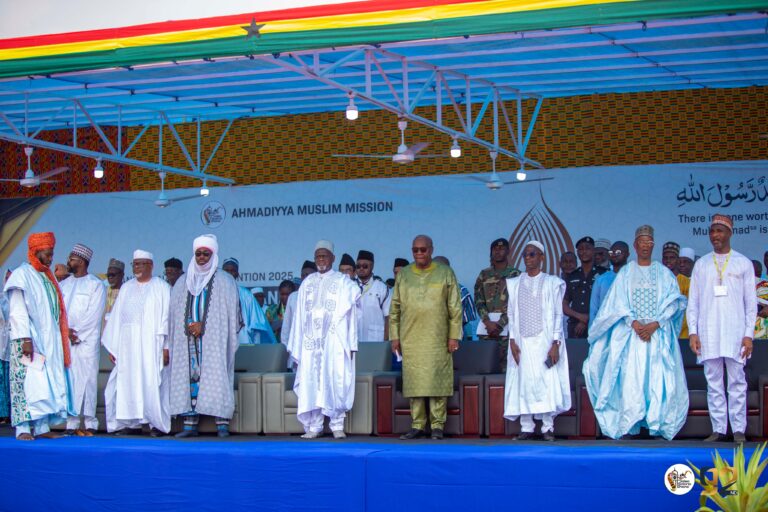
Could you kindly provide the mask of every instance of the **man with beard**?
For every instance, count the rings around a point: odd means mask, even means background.
[[[297,396],[297,418],[304,428],[303,439],[315,439],[322,435],[324,417],[329,417],[329,426],[335,439],[346,438],[343,425],[346,414],[352,407],[354,399],[355,373],[354,355],[358,347],[357,321],[360,293],[358,286],[344,274],[333,270],[334,246],[329,240],[319,240],[315,247],[315,263],[318,270],[304,280],[298,291],[297,306],[287,347],[292,362],[296,364],[296,376],[293,388]]]
[[[681,295],[674,275],[659,262],[651,260],[654,244],[654,232],[651,226],[645,225],[636,229],[634,247],[638,260],[629,263],[619,272],[590,328],[588,357],[583,366],[586,387],[602,432],[613,439],[639,434],[641,428],[647,428],[651,436],[661,436],[668,440],[674,438],[686,421],[689,403],[684,367],[677,337],[686,303],[685,297]]]
[[[713,432],[705,442],[725,441],[729,420],[735,443],[744,443],[747,423],[747,394],[748,390],[744,369],[745,363],[752,355],[755,318],[757,314],[757,302],[752,264],[749,259],[732,249],[730,243],[733,232],[733,221],[728,215],[716,214],[712,216],[709,236],[713,251],[705,255],[695,264],[692,276],[687,316],[690,335],[689,340],[690,347],[698,355],[697,360],[703,365],[708,387],[707,400]],[[724,378],[727,372],[727,401]]]
[[[185,282],[173,288],[171,297],[170,326],[171,377],[170,414],[184,417],[184,429],[177,437],[197,437],[200,414],[215,417],[219,437],[229,437],[229,424],[234,411],[234,366],[235,354],[239,345],[238,332],[242,326],[237,285],[231,275],[218,269],[218,243],[215,235],[210,234],[197,237],[193,243],[193,255],[187,269]]]
[[[361,291],[360,306],[360,315],[358,323],[358,340],[368,342],[383,341],[388,339],[388,318],[391,299],[390,289],[377,277],[373,276],[374,260],[374,254],[366,250],[360,250],[357,257],[356,267],[357,273],[356,282]]]
[[[93,251],[84,245],[76,244],[71,251],[67,264],[71,277],[61,282],[60,285],[65,304],[69,326],[69,338],[71,345],[73,397],[75,415],[67,419],[66,435],[91,436],[97,432],[98,420],[95,415],[98,389],[97,381],[99,366],[100,339],[106,299],[106,292],[101,280],[87,272]],[[84,422],[84,429],[80,430],[81,416]]]
[[[32,233],[28,239],[28,263],[24,263],[15,269],[6,283],[4,290],[9,299],[11,416],[18,440],[31,441],[38,437],[62,437],[49,431],[50,426],[65,422],[68,415],[74,414],[70,376],[71,356],[70,352],[69,329],[64,302],[56,280],[50,268],[55,245],[54,233]]]
[[[184,274],[183,270],[183,266],[182,261],[174,257],[169,259],[164,262],[165,273],[166,279],[169,285],[173,287],[179,278]]]
[[[689,277],[679,272],[680,256],[680,245],[671,241],[664,244],[662,251],[662,264],[668,268],[676,277],[681,292],[687,299],[689,293],[690,281]],[[686,318],[684,315],[681,330],[679,337],[684,339],[688,339],[688,330]]]
[[[124,274],[125,264],[121,261],[114,258],[111,258],[108,264],[107,273],[106,273],[108,285],[106,296],[106,305],[105,309],[104,322],[108,320],[111,311],[116,300],[124,280]]]
[[[542,436],[545,441],[554,441],[554,420],[557,415],[570,409],[571,399],[567,351],[562,330],[562,301],[566,284],[558,277],[545,274],[542,270],[544,259],[544,245],[537,241],[530,241],[524,248],[523,259],[526,271],[518,277],[506,281],[508,292],[508,314],[510,328],[508,364],[505,386],[505,400],[504,417],[512,422],[520,417],[521,431],[518,440],[532,440],[535,425],[534,418],[542,419]]]

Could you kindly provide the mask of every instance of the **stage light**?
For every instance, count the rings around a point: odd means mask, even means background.
[[[205,180],[204,179],[201,187],[200,190],[200,195],[206,197],[209,195],[210,191],[207,186],[207,181]]]
[[[516,175],[517,180],[522,181],[524,181],[526,178],[526,174],[525,172],[521,170],[522,171],[518,171]]]
[[[102,158],[97,158],[97,162],[95,168],[94,166],[93,175],[95,179],[102,179],[104,175],[104,170],[102,166],[101,159]]]
[[[450,150],[450,156],[453,158],[457,158],[461,157],[462,153],[461,147],[459,145],[458,140],[454,138],[454,140]]]
[[[346,108],[346,119],[353,121],[359,118],[359,111],[357,107],[354,102],[354,98],[352,94],[350,94],[349,99],[349,104]]]

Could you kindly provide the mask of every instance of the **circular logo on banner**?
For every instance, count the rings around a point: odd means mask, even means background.
[[[221,225],[224,221],[226,217],[226,209],[222,203],[215,201],[210,201],[203,206],[201,213],[201,220],[204,225],[211,228],[215,228]]]
[[[676,495],[685,495],[693,489],[695,482],[695,476],[693,470],[688,466],[684,464],[675,464],[667,469],[664,476],[664,483],[667,489],[672,493]]]

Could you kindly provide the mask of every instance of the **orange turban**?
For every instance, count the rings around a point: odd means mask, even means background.
[[[39,251],[54,248],[55,244],[55,237],[53,232],[42,232],[40,233],[33,233],[28,238],[28,247],[30,252],[35,253]]]
[[[65,306],[62,294],[55,277],[48,266],[43,265],[37,257],[37,252],[55,247],[55,235],[51,232],[43,232],[41,233],[33,233],[28,238],[28,259],[30,263],[37,271],[45,274],[53,285],[56,291],[60,310],[59,323],[63,352],[65,366],[70,368],[71,360],[69,337],[69,328]]]

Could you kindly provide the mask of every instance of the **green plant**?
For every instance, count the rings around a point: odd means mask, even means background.
[[[764,469],[768,463],[768,459],[761,461],[763,453],[766,447],[766,443],[762,443],[752,454],[746,466],[743,445],[739,445],[734,452],[734,461],[732,465],[722,458],[717,450],[714,454],[713,459],[714,467],[705,469],[704,473],[698,468],[689,462],[698,477],[695,482],[703,488],[699,502],[700,507],[696,512],[715,512],[712,508],[706,506],[707,502],[711,501],[724,512],[749,512],[768,511],[768,485],[758,486],[759,481]]]

